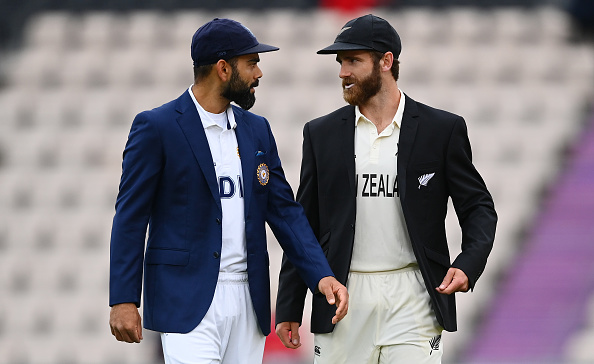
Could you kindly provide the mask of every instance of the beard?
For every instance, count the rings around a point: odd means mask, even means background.
[[[259,81],[257,80],[251,84],[241,79],[239,73],[235,67],[232,67],[232,72],[231,77],[228,83],[223,90],[221,94],[224,97],[234,102],[238,105],[245,110],[249,110],[255,103],[255,94],[250,91],[252,87],[258,87]]]
[[[343,79],[342,83],[343,89],[343,97],[346,102],[352,105],[360,105],[364,104],[381,90],[382,82],[380,73],[379,62],[376,62],[371,73],[367,76],[356,83],[356,78],[351,77]],[[353,86],[348,89],[344,87],[348,84],[353,84]]]

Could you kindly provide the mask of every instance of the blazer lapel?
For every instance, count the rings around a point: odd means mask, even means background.
[[[346,111],[343,115],[340,121],[341,122],[340,126],[339,137],[342,142],[342,161],[346,166],[348,174],[348,179],[351,193],[350,196],[356,197],[357,191],[356,192],[355,161],[355,115],[354,108],[353,106],[345,108]]]
[[[404,94],[406,99],[404,113],[402,121],[399,139],[397,163],[397,168],[398,188],[401,201],[404,201],[406,197],[406,173],[413,147],[418,125],[418,112],[416,102]]]
[[[233,109],[236,125],[236,135],[242,167],[242,181],[243,183],[245,214],[247,214],[249,210],[248,208],[252,190],[253,178],[252,173],[257,173],[254,169],[255,150],[253,140],[253,131],[243,117],[243,113],[234,107]]]
[[[177,110],[181,115],[176,119],[185,136],[189,144],[206,180],[213,197],[220,210],[222,211],[220,200],[219,192],[214,164],[206,135],[200,118],[197,110],[188,92],[186,92],[178,99]]]

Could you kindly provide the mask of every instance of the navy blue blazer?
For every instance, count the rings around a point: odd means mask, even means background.
[[[122,172],[111,236],[110,267],[110,305],[131,302],[139,307],[144,273],[144,327],[155,331],[185,333],[190,332],[201,322],[211,304],[218,278],[222,240],[222,213],[218,185],[213,162],[203,126],[191,97],[187,91],[177,99],[152,110],[139,113],[133,122],[123,156]],[[302,207],[294,201],[293,193],[284,175],[268,120],[233,105],[236,124],[236,133],[243,173],[247,256],[247,270],[251,297],[261,330],[266,336],[270,331],[270,298],[269,259],[266,240],[265,221],[270,226],[286,254],[297,268],[309,288],[314,292],[320,279],[333,274],[304,214]],[[261,164],[269,168],[269,180],[260,182],[256,172]]]

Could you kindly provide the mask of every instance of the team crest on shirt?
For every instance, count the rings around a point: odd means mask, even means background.
[[[258,166],[257,172],[257,176],[259,183],[263,186],[264,186],[268,183],[269,179],[269,170],[268,166],[264,163],[263,163]]]

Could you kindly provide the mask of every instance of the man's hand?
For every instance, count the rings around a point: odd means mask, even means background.
[[[455,292],[467,292],[469,289],[469,281],[467,276],[462,270],[455,268],[450,268],[447,273],[443,281],[439,287],[436,287],[436,290],[440,293],[449,295]]]
[[[123,303],[115,305],[111,308],[109,324],[110,324],[111,332],[118,341],[122,341],[130,343],[139,343],[143,339],[142,334],[141,318],[135,303]]]
[[[332,323],[335,324],[341,320],[346,316],[348,309],[348,302],[349,296],[346,287],[339,282],[332,276],[328,276],[321,279],[318,285],[319,291],[326,296],[327,302],[331,305],[337,305],[336,315],[332,319]]]
[[[300,324],[297,322],[280,322],[276,327],[276,333],[285,347],[292,349],[298,349],[301,345],[299,333],[299,328]]]

